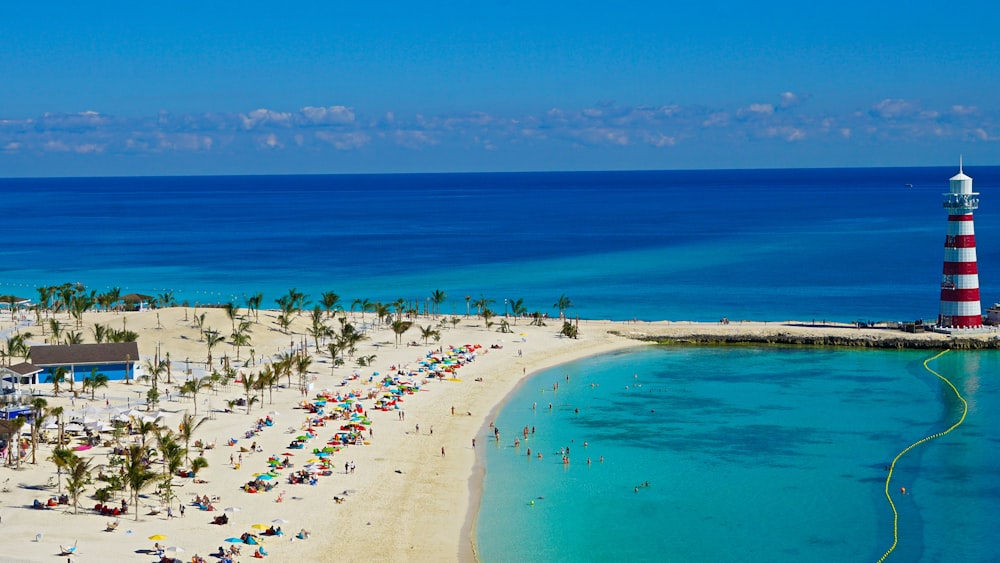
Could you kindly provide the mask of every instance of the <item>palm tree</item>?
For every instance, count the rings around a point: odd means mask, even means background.
[[[193,378],[186,381],[180,386],[179,390],[181,393],[190,394],[192,397],[194,405],[194,415],[197,416],[197,396],[199,392],[212,386],[212,380],[210,375],[202,378]]]
[[[362,314],[362,323],[364,323],[365,317],[365,312],[370,312],[375,311],[375,304],[367,298],[361,299],[355,299],[352,303],[351,309],[353,313],[354,305],[358,305]]]
[[[139,434],[141,438],[141,444],[145,450],[150,435],[155,435],[157,432],[157,427],[154,421],[144,421],[133,416],[131,420],[131,425]]]
[[[431,294],[431,300],[434,305],[434,313],[440,316],[440,306],[444,303],[447,298],[447,296],[444,291],[439,289],[435,289]]]
[[[489,306],[496,302],[494,301],[496,300],[487,298],[481,294],[481,298],[473,302],[473,306],[477,308],[477,315],[483,315],[483,312],[489,308]]]
[[[203,417],[198,420],[196,415],[185,412],[182,416],[181,422],[179,428],[179,435],[183,440],[185,444],[185,448],[190,449],[190,442],[196,430],[203,424],[208,421],[208,417]],[[187,455],[188,452],[185,452],[185,460],[189,459]]]
[[[22,429],[25,424],[26,420],[24,416],[18,416],[12,420],[7,421],[8,423],[5,427],[5,431],[2,436],[5,438],[10,454],[8,457],[10,463],[14,465],[16,469],[20,469],[21,461],[21,457],[19,454],[19,449],[20,437]]]
[[[54,343],[58,344],[62,334],[62,325],[57,319],[53,318],[49,320],[49,326],[52,333],[53,341]]]
[[[248,311],[252,311],[255,318],[255,322],[259,322],[259,309],[261,304],[263,300],[263,293],[258,292],[248,297],[244,296],[247,303]]]
[[[32,433],[31,437],[32,443],[32,464],[36,464],[36,453],[39,434],[44,424],[45,414],[47,402],[43,397],[34,397],[31,402],[31,407],[33,412],[33,416],[31,429]]]
[[[327,350],[331,357],[331,375],[333,375],[334,369],[338,365],[338,361],[343,361],[338,359],[338,356],[342,353],[343,349],[339,339],[336,341],[327,343]]]
[[[391,327],[395,335],[395,344],[397,349],[400,342],[403,334],[413,326],[413,322],[409,321],[404,321],[397,319],[391,323]]]
[[[83,343],[83,336],[81,332],[77,331],[71,331],[66,333],[65,344],[70,345],[77,345]]]
[[[61,484],[62,486],[61,477],[63,468],[69,468],[76,461],[77,457],[74,451],[70,448],[64,448],[61,444],[55,448],[54,448],[49,460],[54,463],[57,469],[58,489],[59,494],[62,494]]]
[[[379,325],[383,322],[384,318],[390,314],[390,311],[388,306],[377,300],[372,306]]]
[[[567,309],[571,308],[573,305],[570,299],[563,293],[558,300],[553,306],[554,308],[558,308],[560,312],[560,319],[565,321],[565,316]]]
[[[230,301],[222,306],[231,322],[233,332],[237,331],[236,330],[235,322],[238,317],[239,311],[238,305],[234,302]]]
[[[527,311],[523,298],[516,299],[510,299],[511,312],[514,317],[514,323],[516,326],[518,317],[524,315]]]
[[[289,388],[291,384],[290,378],[292,367],[295,361],[295,354],[290,351],[285,351],[278,354],[276,359],[271,363],[265,366],[261,373],[259,374],[259,378],[264,379],[268,379],[272,373],[279,379],[282,375],[287,375]]]
[[[50,286],[44,286],[42,287],[37,287],[36,289],[39,295],[39,301],[38,305],[44,312],[48,312],[51,306],[50,302],[54,292],[54,287]],[[44,332],[44,325],[43,330]]]
[[[132,444],[125,453],[124,460],[124,470],[125,484],[130,491],[134,507],[136,522],[139,515],[138,505],[140,494],[147,488],[162,478],[150,470],[145,460],[146,449],[144,445]]]
[[[156,389],[158,385],[158,381],[160,376],[165,373],[166,367],[162,360],[158,362],[153,359],[147,359],[145,366],[148,378],[150,379],[152,388]]]
[[[429,338],[441,335],[432,325],[428,325],[419,327],[426,346],[428,343]]]
[[[67,468],[68,468],[67,485],[67,491],[72,501],[74,514],[78,514],[79,498],[84,492],[87,486],[91,481],[90,475],[92,458],[81,459],[74,456]]]
[[[92,295],[75,295],[70,303],[70,312],[72,316],[76,321],[78,328],[82,328],[83,317],[84,313],[93,307],[95,301]]]
[[[208,350],[207,363],[208,368],[211,369],[212,365],[212,349],[219,343],[224,341],[225,337],[216,331],[210,328],[203,331],[205,337]]]
[[[120,287],[112,287],[107,293],[110,299],[110,302],[114,307],[116,311],[120,310],[119,302],[121,297],[121,291]]]
[[[90,376],[86,376],[83,380],[83,386],[84,390],[89,388],[91,393],[91,400],[95,400],[96,389],[102,387],[108,387],[109,379],[104,373],[97,373],[97,367],[92,367]]]
[[[263,389],[266,388],[269,390],[271,404],[273,404],[273,388],[279,381],[284,369],[290,364],[281,365],[277,364],[268,364],[258,373],[255,388],[261,390],[261,400],[263,400]]]
[[[62,446],[64,439],[64,431],[63,422],[64,406],[58,406],[49,410],[50,415],[56,418],[58,428],[57,439],[58,447]]]
[[[204,331],[204,324],[207,313],[203,312],[200,315],[196,313],[192,315],[194,325],[197,329],[199,334],[199,341],[203,340],[202,339],[202,335]]]
[[[108,327],[104,325],[99,324],[95,324],[92,328],[92,334],[96,343],[103,343],[107,336],[108,332]]]
[[[245,394],[246,406],[247,410],[246,413],[250,415],[252,403],[257,400],[256,391],[258,384],[258,377],[251,372],[243,376],[242,380],[242,384]]]
[[[313,360],[311,356],[307,354],[303,354],[296,357],[295,364],[295,369],[299,376],[300,385],[303,390],[306,386],[306,377],[310,366]]]
[[[338,294],[333,291],[322,292],[321,295],[323,308],[325,309],[328,317],[332,316],[333,311],[338,305],[340,298]]]
[[[158,296],[157,300],[160,306],[166,308],[175,306],[176,302],[173,292],[168,290]]]
[[[172,476],[179,470],[183,463],[187,452],[175,439],[175,435],[169,431],[157,433],[157,448],[160,452],[163,465],[163,478],[165,490],[163,497],[169,506],[174,497],[173,493]]]
[[[326,337],[329,333],[329,329],[323,322],[323,313],[319,305],[314,307],[311,313],[311,325],[308,331],[309,335],[314,338],[314,347],[319,350],[319,340]]]
[[[48,380],[53,383],[53,392],[54,396],[59,396],[59,384],[67,379],[67,376],[70,372],[69,368],[62,366],[58,366],[49,377]]]
[[[240,351],[241,347],[251,345],[251,337],[249,333],[251,328],[251,323],[248,321],[241,321],[240,325],[234,329],[234,331],[231,335],[231,344],[237,348],[237,362],[240,358]]]
[[[195,477],[201,469],[208,468],[209,464],[206,458],[200,456],[191,461],[191,472]]]

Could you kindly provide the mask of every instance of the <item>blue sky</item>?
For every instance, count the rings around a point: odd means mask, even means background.
[[[17,2],[0,9],[0,176],[316,173],[933,165],[952,164],[961,152],[969,164],[1000,164],[1000,43],[996,29],[1000,8],[993,2],[957,2],[938,6],[909,2],[657,2],[374,2],[202,2]]]

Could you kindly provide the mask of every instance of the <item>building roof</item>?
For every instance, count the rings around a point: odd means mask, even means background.
[[[22,362],[8,367],[6,368],[20,375],[30,375],[38,373],[43,369],[31,363],[26,362]]]
[[[42,367],[90,364],[135,362],[140,360],[137,342],[128,342],[126,343],[80,344],[72,345],[50,345],[32,346],[30,350],[31,364]]]

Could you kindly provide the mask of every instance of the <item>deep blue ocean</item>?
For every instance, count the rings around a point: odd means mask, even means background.
[[[246,294],[265,292],[265,307],[293,287],[315,298],[331,289],[347,300],[425,300],[437,288],[449,295],[442,312],[465,313],[465,297],[494,299],[497,311],[506,299],[523,299],[529,310],[557,314],[552,306],[563,293],[575,304],[569,313],[586,318],[702,320],[728,319],[908,319],[936,317],[946,218],[940,201],[952,168],[462,174],[44,179],[0,179],[7,241],[1,250],[0,292],[34,298],[36,286],[78,281],[101,292],[115,285],[128,292],[157,295],[170,289],[179,300],[203,304],[243,299]],[[1000,300],[1000,198],[990,199],[1000,183],[1000,167],[969,167],[967,171],[983,195],[976,222],[983,300]]]
[[[871,169],[52,179],[0,179],[6,242],[0,250],[0,293],[35,298],[37,286],[79,281],[91,289],[160,294],[170,290],[181,303],[221,303],[263,291],[265,308],[293,287],[313,297],[333,289],[348,306],[353,299],[423,301],[437,288],[449,295],[442,312],[463,314],[468,297],[493,299],[498,312],[506,299],[523,299],[529,311],[558,314],[552,305],[564,293],[574,304],[569,313],[583,318],[701,320],[906,320],[936,317],[946,218],[941,202],[955,168]],[[769,348],[664,348],[590,358],[528,379],[496,417],[508,437],[527,424],[537,430],[519,449],[482,439],[487,479],[476,535],[483,561],[876,561],[892,542],[892,515],[883,495],[886,462],[910,443],[948,427],[960,414],[958,402],[920,365],[929,353]],[[1000,354],[953,352],[935,361],[934,368],[953,379],[971,404],[967,422],[947,436],[915,449],[898,464],[892,487],[905,486],[912,493],[900,499],[900,544],[887,561],[1000,561],[992,546],[994,515],[1000,512],[1000,393]],[[1000,298],[1000,167],[967,167],[982,201],[976,219],[980,279],[984,308]],[[571,464],[561,464],[559,449],[572,447]],[[528,446],[545,459],[524,455]]]

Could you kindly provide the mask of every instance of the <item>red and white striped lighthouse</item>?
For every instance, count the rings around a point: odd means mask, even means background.
[[[949,212],[945,245],[943,274],[941,287],[938,325],[943,328],[959,329],[978,328],[982,326],[982,320],[973,215],[973,211],[978,208],[978,193],[972,191],[972,179],[963,173],[961,163],[959,173],[949,179],[950,191],[944,194],[943,206]]]

